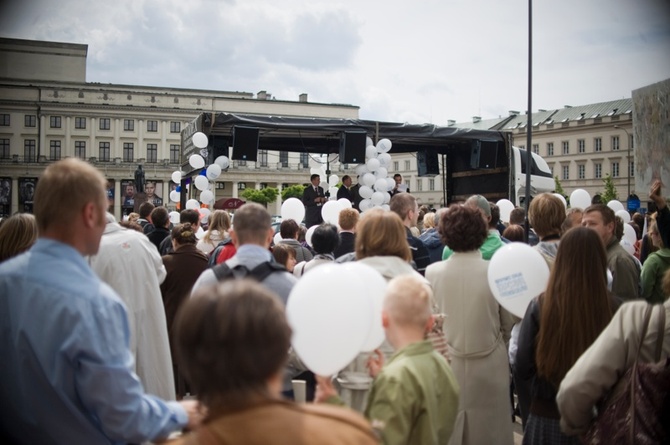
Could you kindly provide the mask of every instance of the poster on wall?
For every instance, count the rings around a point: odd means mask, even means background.
[[[126,216],[131,213],[135,211],[135,197],[136,193],[135,188],[134,181],[130,180],[121,180],[121,196],[120,201],[121,203],[122,215]]]
[[[163,186],[163,181],[156,181],[150,180],[146,181],[144,193],[137,193],[134,180],[121,180],[121,191],[122,195],[121,200],[121,204],[122,214],[125,216],[132,212],[138,212],[141,204],[145,202],[150,202],[155,206],[163,206],[163,198],[158,194]]]
[[[19,178],[18,182],[19,190],[19,211],[24,212],[33,213],[33,203],[36,185],[37,185],[38,178]]]
[[[5,217],[10,216],[11,208],[11,203],[12,179],[8,177],[0,177],[0,217]]]
[[[107,209],[110,213],[114,214],[114,206],[115,202],[114,200],[115,190],[114,192],[115,184],[115,180],[111,179],[107,181],[107,189],[108,209]]]
[[[163,199],[157,193],[162,190],[163,185],[162,181],[157,181],[147,180],[145,186],[145,190],[143,202],[151,202],[155,206],[163,206]]]

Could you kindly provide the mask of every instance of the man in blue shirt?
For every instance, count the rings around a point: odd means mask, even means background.
[[[198,424],[197,402],[167,402],[144,393],[142,385],[133,371],[133,357],[129,349],[129,328],[125,306],[113,290],[97,278],[83,257],[96,254],[106,223],[107,200],[104,177],[95,168],[80,160],[69,158],[50,165],[44,172],[35,193],[34,207],[40,238],[30,250],[0,265],[0,348],[3,352],[3,364],[0,368],[0,429],[4,443],[49,444],[107,444],[145,441],[166,437],[173,431]]]

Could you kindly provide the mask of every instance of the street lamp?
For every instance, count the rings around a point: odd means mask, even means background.
[[[630,156],[631,146],[630,139],[630,135],[626,129],[618,125],[614,125],[614,128],[622,130],[626,133],[627,137],[627,166],[626,164],[627,172],[627,201],[631,194],[631,179]]]

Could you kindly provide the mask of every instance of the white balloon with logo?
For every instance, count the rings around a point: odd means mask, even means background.
[[[214,163],[219,166],[223,170],[224,170],[229,167],[230,163],[229,157],[225,156],[220,156],[215,159]]]
[[[392,142],[388,139],[382,139],[380,140],[379,140],[376,146],[378,153],[386,153],[390,151],[392,147]]]
[[[637,236],[634,228],[629,224],[625,224],[623,225],[624,231],[622,239],[627,241],[629,244],[633,245],[635,244],[637,240]]]
[[[207,179],[212,180],[212,181],[216,179],[221,175],[222,169],[219,165],[215,163],[208,166],[206,171],[206,175]]]
[[[189,157],[189,164],[195,169],[199,169],[204,167],[205,163],[204,159],[201,155],[197,154],[194,154]]]

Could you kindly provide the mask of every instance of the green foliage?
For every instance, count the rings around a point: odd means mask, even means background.
[[[282,190],[282,201],[286,201],[287,199],[292,198],[302,199],[303,194],[305,186],[301,185],[292,185],[287,187]]]
[[[602,201],[605,205],[612,200],[618,200],[618,194],[614,185],[612,178],[609,173],[603,178],[604,187],[604,191],[601,196]]]
[[[277,188],[267,187],[261,190],[249,188],[245,189],[241,194],[241,195],[245,200],[255,202],[267,206],[267,204],[275,201],[279,193]]]
[[[562,187],[562,185],[557,175],[554,177],[555,183],[555,193],[557,193],[565,197],[566,197],[564,190]]]

